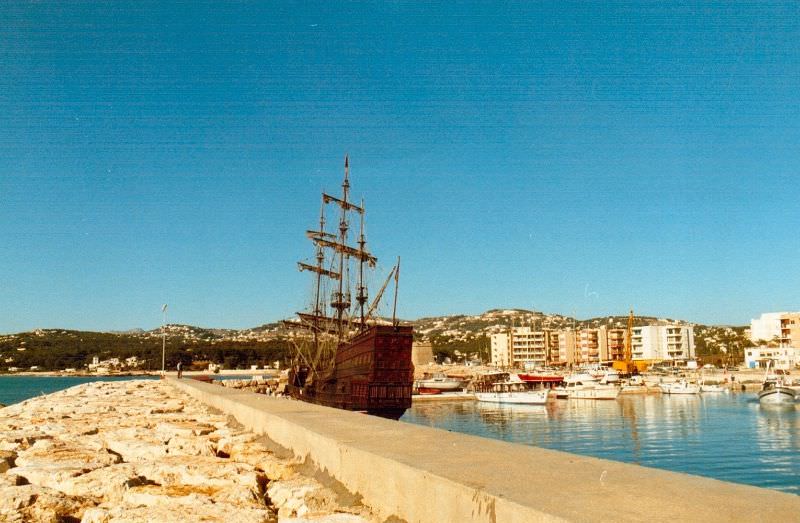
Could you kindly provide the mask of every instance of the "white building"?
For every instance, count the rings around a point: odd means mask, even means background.
[[[633,328],[631,343],[632,358],[636,360],[667,361],[689,360],[695,358],[695,350],[693,332],[693,328],[689,326],[673,324],[666,325],[652,325]]]
[[[510,352],[509,334],[505,333],[491,334],[491,365],[498,367],[508,367],[511,365]]]
[[[751,319],[750,336],[751,341],[756,342],[760,340],[765,341],[770,341],[777,337],[781,337],[781,317],[788,314],[787,312],[774,312],[770,313],[765,313],[761,314],[760,318]]]
[[[770,368],[788,370],[793,368],[800,363],[800,349],[791,347],[774,347],[776,348],[761,346],[763,347],[752,347],[745,349],[745,366],[749,368],[766,368],[767,362],[771,361]]]

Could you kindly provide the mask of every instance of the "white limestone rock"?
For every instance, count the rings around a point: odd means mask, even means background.
[[[149,410],[149,414],[164,414],[179,413],[184,410],[184,406],[183,402],[175,400],[171,400],[159,406],[150,408]]]
[[[212,442],[205,438],[175,436],[170,438],[167,444],[167,454],[172,455],[205,456],[216,456],[216,447]]]
[[[120,455],[125,462],[141,462],[156,461],[164,458],[167,454],[167,446],[159,439],[153,436],[152,431],[136,427],[131,427],[115,430],[105,431],[101,436],[105,446],[112,451]]]
[[[24,485],[22,486],[0,488],[0,520],[17,520],[21,517],[23,521],[48,522],[61,522],[68,518],[80,518],[84,510],[92,505],[92,501],[80,498],[70,497],[51,489],[34,485]]]
[[[15,460],[17,456],[17,452],[10,450],[0,450],[0,473],[3,473],[15,466]]]
[[[70,496],[96,497],[108,502],[116,503],[121,501],[125,492],[130,488],[151,483],[152,481],[138,474],[133,464],[125,463],[120,463],[71,478],[62,479],[57,486],[58,490]]]
[[[335,512],[338,507],[335,494],[330,490],[311,478],[299,477],[291,480],[272,482],[267,489],[267,494],[270,500],[277,509],[279,517],[298,517],[328,514]]]
[[[157,462],[142,463],[137,465],[137,470],[140,475],[152,480],[163,486],[178,486],[211,488],[220,491],[229,489],[243,493],[247,497],[258,496],[262,487],[266,480],[252,466],[242,463],[238,463],[214,457],[206,456],[189,457],[185,456],[169,456]]]
[[[166,442],[171,438],[177,436],[184,437],[203,436],[212,433],[215,427],[205,423],[186,421],[165,421],[156,424],[154,432]]]
[[[81,523],[108,523],[112,520],[108,509],[97,507],[93,507],[84,511]]]
[[[281,523],[371,523],[375,520],[371,518],[366,518],[360,515],[342,512],[338,513],[300,517],[290,517],[286,518],[279,517],[278,522]]]
[[[270,511],[265,508],[239,508],[224,504],[217,503],[175,507],[168,504],[161,504],[152,506],[122,507],[98,507],[86,512],[92,519],[84,519],[81,523],[195,523],[199,521],[206,523],[263,523],[275,520]]]

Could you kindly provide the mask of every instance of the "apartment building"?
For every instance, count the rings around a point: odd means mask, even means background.
[[[626,329],[617,328],[607,329],[607,360],[624,360],[625,347]]]
[[[548,344],[547,342],[548,332],[541,330],[536,331],[528,327],[519,327],[511,330],[511,337],[512,365],[517,366],[533,365],[536,366],[545,366],[548,362]]]
[[[800,313],[783,313],[780,318],[780,347],[800,347]]]
[[[608,341],[608,330],[605,326],[595,329],[581,329],[576,332],[576,340],[575,363],[580,364],[593,364],[609,360]]]
[[[693,328],[689,326],[673,324],[654,325],[634,327],[632,333],[631,348],[633,360],[662,361],[673,361],[693,359],[695,355]]]
[[[504,333],[491,335],[491,364],[500,367],[517,367],[555,365],[590,365],[624,358],[626,329],[601,327],[593,329],[565,330],[535,330],[529,327],[515,327]],[[637,327],[633,328],[631,353],[634,360],[658,361],[673,361],[694,359],[695,355],[693,328],[685,325],[668,324]],[[800,316],[794,324],[786,324],[790,327],[796,327],[800,335]]]
[[[754,343],[761,343],[768,342],[776,338],[780,338],[782,329],[781,324],[781,318],[792,313],[786,312],[771,312],[761,314],[760,318],[751,319],[750,338]]]
[[[491,365],[497,367],[507,367],[511,366],[510,335],[510,333],[499,333],[497,334],[492,334],[490,340]]]
[[[551,365],[566,365],[574,361],[576,341],[575,332],[570,330],[560,330],[558,331],[549,331],[549,351]]]
[[[493,334],[491,338],[491,357],[492,365],[500,367],[514,367],[523,368],[527,366],[543,366],[566,361],[571,355],[574,344],[570,344],[569,337],[557,331],[545,330],[535,330],[530,327],[514,327],[505,333]]]

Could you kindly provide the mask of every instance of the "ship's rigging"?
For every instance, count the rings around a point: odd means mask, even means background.
[[[322,192],[318,229],[305,231],[315,247],[315,263],[298,262],[298,270],[311,272],[314,276],[310,310],[298,313],[299,322],[294,322],[294,326],[298,326],[309,332],[310,336],[296,339],[295,346],[299,364],[307,366],[310,380],[318,379],[331,369],[337,347],[379,321],[375,314],[391,278],[395,275],[395,304],[397,293],[399,262],[393,267],[374,300],[370,302],[366,280],[368,271],[377,267],[377,258],[368,252],[365,230],[365,209],[363,199],[358,205],[350,200],[349,157],[345,156],[341,198]],[[336,233],[326,230],[327,218],[326,210],[331,206],[338,207],[338,229]],[[354,246],[348,243],[352,217],[358,218],[358,233]],[[395,312],[391,323],[396,324]]]

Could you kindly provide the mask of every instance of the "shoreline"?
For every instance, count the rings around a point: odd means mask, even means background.
[[[47,371],[20,371],[22,372],[4,373],[0,373],[0,377],[16,376],[35,377],[118,377],[161,376],[161,371],[132,371],[105,373],[81,372]],[[183,371],[183,376],[249,376],[256,375],[277,376],[281,370],[271,369],[247,370],[233,369],[216,372],[202,371]],[[168,370],[164,375],[171,376],[177,376],[176,370]]]

